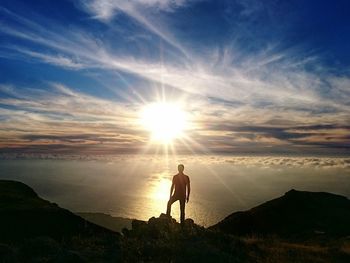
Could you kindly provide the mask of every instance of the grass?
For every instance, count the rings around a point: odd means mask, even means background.
[[[307,263],[305,262],[326,263],[337,262],[341,263],[350,262],[350,243],[345,239],[331,240],[321,242],[317,241],[311,242],[310,240],[306,242],[297,243],[275,237],[265,238],[253,236],[251,237],[247,237],[242,239],[246,244],[257,247],[249,253],[250,257],[258,263],[294,262]],[[257,254],[253,251],[258,251],[261,252]]]

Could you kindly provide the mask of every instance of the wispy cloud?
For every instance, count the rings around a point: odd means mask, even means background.
[[[72,153],[76,152],[95,153],[136,153],[146,147],[149,135],[143,130],[138,119],[142,104],[116,102],[111,100],[98,98],[79,92],[57,83],[51,83],[51,89],[23,89],[19,92],[17,88],[9,86],[0,86],[0,106],[12,107],[8,108],[0,107],[0,113],[2,125],[0,131],[0,144],[3,151],[31,151],[44,153],[55,152]],[[258,114],[243,108],[234,109],[230,112],[221,105],[212,104],[204,99],[189,97],[191,104],[190,110],[191,114],[192,128],[186,132],[189,138],[195,138],[196,144],[189,146],[198,153],[204,150],[197,147],[204,144],[209,152],[249,152],[262,153],[271,151],[279,151],[297,153],[299,147],[311,146],[310,153],[322,147],[350,147],[344,143],[350,132],[350,127],[331,125],[297,126],[295,122],[284,126],[268,125],[262,117],[269,115],[270,119],[274,111],[265,112]],[[177,152],[187,153],[188,149],[180,141],[174,142]],[[247,126],[247,118],[250,123],[254,123],[258,126]],[[205,117],[196,118],[198,112]],[[183,104],[189,104],[189,101],[184,101]],[[230,113],[221,114],[225,111]]]
[[[154,10],[170,12],[176,8],[181,7],[187,4],[190,0],[132,0],[128,1],[118,0],[103,0],[97,1],[95,0],[83,1],[82,4],[89,11],[95,14],[95,17],[102,20],[109,20],[114,16],[116,12],[120,12],[126,10],[139,9],[143,8],[144,9],[150,8]]]
[[[92,17],[107,23],[116,15],[121,12],[131,17],[146,29],[155,34],[188,57],[189,55],[188,51],[168,31],[160,26],[161,22],[152,20],[156,11],[163,11],[170,12],[177,8],[184,6],[190,2],[189,0],[133,0],[129,1],[117,0],[90,0],[88,1],[82,1],[81,6],[92,15]]]
[[[47,39],[43,38],[38,32],[33,31],[29,32],[22,30],[3,27],[2,31],[14,36],[26,39],[64,53],[61,59],[53,58],[46,54],[38,54],[37,52],[27,51],[28,55],[40,58],[44,61],[62,63],[62,59],[70,56],[75,56],[79,62],[70,62],[64,59],[66,63],[76,68],[92,65],[97,68],[116,70],[131,73],[144,78],[178,88],[187,92],[223,99],[227,99],[257,106],[270,104],[276,107],[305,109],[306,110],[313,110],[317,108],[328,108],[336,110],[350,110],[345,102],[340,104],[337,99],[337,94],[329,94],[323,97],[320,91],[323,85],[332,85],[336,86],[331,92],[343,92],[337,86],[349,80],[347,76],[338,81],[338,77],[327,74],[323,76],[305,71],[304,68],[309,61],[301,60],[291,54],[277,54],[270,51],[261,53],[256,56],[249,57],[238,65],[234,63],[233,52],[225,52],[219,56],[214,53],[206,59],[197,58],[195,62],[190,62],[184,67],[177,66],[173,63],[165,61],[157,63],[144,59],[129,57],[111,53],[98,41],[81,32],[75,31],[65,33],[68,37],[63,39],[60,33],[51,33],[51,37]],[[280,62],[282,57],[288,57]]]
[[[35,52],[27,51],[28,55],[33,55],[47,61],[60,61],[65,60],[66,64],[80,66],[92,64],[98,67],[108,69],[115,69],[134,74],[151,80],[160,82],[193,93],[233,100],[238,99],[244,102],[268,102],[285,106],[300,104],[304,107],[317,107],[319,103],[335,108],[343,106],[326,98],[320,99],[320,90],[323,85],[340,85],[338,77],[330,75],[325,72],[325,76],[306,71],[305,67],[312,62],[304,57],[300,58],[292,52],[285,53],[281,52],[277,53],[268,49],[256,55],[252,55],[237,62],[234,48],[226,48],[219,54],[216,49],[209,53],[203,58],[198,58],[193,62],[188,61],[186,66],[177,66],[170,61],[155,62],[145,59],[129,56],[114,54],[107,50],[99,40],[77,30],[61,32],[59,28],[56,28],[57,32],[49,32],[41,27],[39,32],[35,27],[30,25],[27,30],[15,28],[2,27],[2,31],[13,36],[25,39],[65,53],[60,59],[52,58],[48,55]],[[67,62],[68,55],[76,57],[79,62]],[[349,77],[341,77],[343,82],[349,81]],[[47,34],[47,38],[43,38],[42,34]]]
[[[63,68],[74,69],[80,69],[89,67],[88,65],[84,65],[73,59],[69,57],[62,55],[58,55],[46,54],[38,52],[28,50],[24,49],[17,49],[17,51],[23,54],[43,62],[49,64],[55,65]]]
[[[38,148],[47,153],[55,145],[59,148],[65,151],[72,151],[75,147],[78,152],[80,148],[93,151],[109,152],[121,150],[125,152],[127,148],[132,151],[139,148],[145,135],[135,120],[137,116],[135,105],[124,104],[96,98],[82,93],[78,93],[62,85],[53,83],[51,90],[29,89],[18,93],[15,88],[1,86],[1,92],[9,95],[0,99],[0,105],[15,107],[10,109],[0,108],[0,114],[2,118],[2,125],[0,131],[0,144],[2,148],[14,149],[19,148]]]

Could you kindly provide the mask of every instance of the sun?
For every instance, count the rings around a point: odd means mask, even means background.
[[[151,134],[152,140],[162,143],[171,143],[174,139],[182,137],[187,125],[186,114],[181,108],[179,104],[175,103],[165,102],[157,102],[146,105],[142,111],[141,116],[141,122],[145,129],[147,129]]]

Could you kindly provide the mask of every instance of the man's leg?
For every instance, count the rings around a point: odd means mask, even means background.
[[[169,217],[171,213],[171,208],[172,204],[176,201],[176,198],[173,196],[171,196],[167,204],[167,209],[166,213]]]
[[[183,224],[185,220],[185,199],[182,198],[178,201],[180,201],[180,220],[181,224]]]

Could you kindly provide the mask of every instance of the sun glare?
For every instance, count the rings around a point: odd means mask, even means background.
[[[142,124],[146,129],[150,131],[152,140],[163,143],[170,143],[175,139],[181,137],[186,127],[186,115],[185,113],[178,104],[165,102],[158,102],[147,105],[142,112],[141,120]]]

